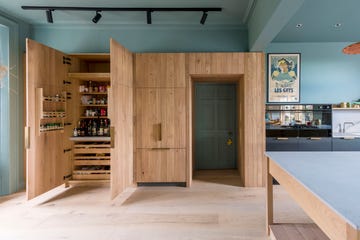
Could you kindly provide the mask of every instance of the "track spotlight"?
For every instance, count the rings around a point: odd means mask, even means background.
[[[103,16],[99,13],[102,11],[96,11],[96,14],[92,20],[93,23],[97,23],[101,18]]]
[[[204,10],[202,17],[200,21],[200,23],[204,25],[208,15],[206,10],[205,12]]]
[[[49,23],[53,23],[53,19],[52,12],[54,10],[49,9],[47,10],[46,11],[47,22]]]
[[[110,12],[119,11],[133,12],[135,11],[146,12],[147,24],[152,24],[152,13],[156,11],[157,12],[203,12],[200,22],[201,24],[205,24],[208,14],[208,12],[221,12],[223,8],[160,8],[162,7],[156,8],[152,7],[142,8],[131,8],[122,7],[124,8],[112,7],[79,7],[71,6],[73,7],[59,6],[21,6],[22,9],[27,10],[45,10],[47,18],[48,23],[53,23],[53,19],[52,12],[56,10],[57,11],[95,11],[96,15],[92,18],[92,22],[96,23],[100,20],[102,16],[100,13],[103,11],[112,11]]]
[[[152,16],[151,15],[152,11],[147,11],[147,24],[152,24]]]

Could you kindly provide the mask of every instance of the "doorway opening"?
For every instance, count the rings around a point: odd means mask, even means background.
[[[239,154],[238,149],[240,139],[238,122],[239,112],[238,113],[239,106],[238,85],[237,81],[227,81],[227,79],[215,81],[195,81],[193,85],[193,165],[193,177],[198,180],[210,182],[214,182],[229,185],[242,186],[240,174]]]

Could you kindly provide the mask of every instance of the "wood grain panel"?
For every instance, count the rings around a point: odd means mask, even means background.
[[[36,108],[40,106],[36,106],[35,88],[43,88],[44,95],[55,95],[63,92],[63,81],[66,77],[68,66],[63,64],[63,57],[65,54],[31,40],[27,38],[26,43],[26,94],[27,98],[26,107],[26,124],[30,129],[30,147],[27,151],[26,155],[27,159],[27,198],[31,199],[63,183],[63,177],[66,170],[65,161],[63,134],[59,131],[48,132],[40,134],[36,133]]]
[[[186,119],[185,96],[186,92],[185,88],[137,88],[135,91],[136,96],[135,100],[136,116],[136,148],[143,148],[166,147],[171,148],[186,148],[186,142],[185,136],[186,132]]]
[[[137,149],[136,154],[136,165],[137,167],[136,172],[137,178],[137,182],[186,182],[186,173],[185,169],[186,163],[186,154],[185,149]]]
[[[265,107],[264,66],[265,66],[263,53],[245,53],[245,60],[244,89],[243,93],[244,95],[243,112],[243,125],[242,130],[244,135],[244,139],[242,147],[242,151],[244,152],[244,165],[245,181],[244,183],[246,187],[264,187],[266,180],[266,160],[264,155],[265,147]]]
[[[143,53],[135,55],[135,87],[186,87],[185,74],[185,53]]]
[[[208,81],[221,83],[235,80],[238,85],[237,93],[238,95],[238,133],[239,137],[238,154],[238,164],[239,170],[243,184],[247,187],[261,187],[265,186],[265,158],[263,154],[265,150],[265,133],[264,110],[265,106],[264,89],[264,53],[192,53],[188,55],[189,72],[188,77],[188,86],[192,86],[194,81]],[[192,100],[192,88],[188,87],[189,101],[188,107],[191,108]],[[193,164],[193,154],[189,154],[189,165]],[[189,142],[193,142],[192,130],[191,129],[188,139]],[[190,122],[190,128],[192,128],[192,120],[191,114],[188,119]]]
[[[133,134],[133,57],[132,53],[112,39],[110,41],[111,77],[111,87],[109,91],[109,117],[112,125],[115,129],[114,144],[114,148],[111,149],[111,197],[114,198],[120,193],[133,184]]]
[[[244,74],[245,71],[244,66],[245,66],[244,61],[244,53],[190,53],[189,56],[189,74],[193,75],[202,74],[220,75],[227,74]]]

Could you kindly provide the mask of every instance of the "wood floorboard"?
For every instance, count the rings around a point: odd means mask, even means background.
[[[121,197],[111,201],[109,187],[102,185],[96,186],[76,185],[66,189],[62,187],[42,198],[27,203],[24,192],[0,198],[0,239],[23,240],[56,240],[60,239],[113,240],[143,240],[208,240],[263,240],[268,239],[265,230],[265,188],[244,188],[233,185],[235,179],[228,176],[229,183],[225,182],[226,177],[217,176],[210,174],[211,181],[195,178],[192,188],[176,187],[138,187],[132,195],[125,200]],[[275,221],[306,222],[311,222],[302,210],[294,203],[280,186],[275,186],[274,190],[275,202]],[[216,178],[221,180],[220,183],[215,182]]]
[[[299,224],[275,224],[270,227],[272,234],[272,240],[290,240],[288,239],[295,240],[330,240],[314,223],[302,224],[297,223]]]

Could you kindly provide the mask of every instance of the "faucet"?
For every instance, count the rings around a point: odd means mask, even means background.
[[[352,122],[344,122],[343,125],[343,133],[345,133],[345,128],[347,124],[349,124],[353,126],[354,126],[354,123]]]

